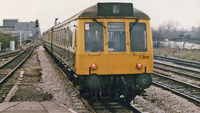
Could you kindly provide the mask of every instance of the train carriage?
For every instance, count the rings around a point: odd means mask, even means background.
[[[43,46],[64,65],[68,78],[74,82],[74,83],[83,93],[89,90],[97,90],[102,93],[98,95],[109,95],[118,98],[122,98],[126,101],[131,101],[136,95],[140,95],[144,90],[150,86],[152,81],[151,76],[153,69],[153,52],[150,22],[149,16],[137,9],[133,7],[132,3],[99,3],[88,8],[59,24],[49,29],[43,33]]]

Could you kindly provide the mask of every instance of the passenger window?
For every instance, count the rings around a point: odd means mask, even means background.
[[[58,31],[56,31],[56,42],[58,45],[58,37],[59,39],[58,35]]]
[[[77,29],[75,27],[74,34],[74,47],[76,47],[77,34]]]
[[[104,51],[103,42],[104,44],[103,35],[103,24],[102,22],[96,23],[97,22],[93,22],[91,23],[85,23],[85,51],[88,52],[102,52]]]
[[[54,44],[56,44],[56,38],[55,31],[53,31],[53,32]]]
[[[115,23],[108,23],[107,27],[108,31],[107,36],[108,34],[108,51],[111,52],[122,52],[126,51],[126,45],[125,30],[125,25],[126,24],[117,22]]]
[[[58,45],[60,45],[60,33],[59,29],[57,33],[58,37]]]
[[[60,44],[62,47],[62,34],[63,36],[62,31],[64,30],[60,30]]]
[[[73,36],[72,38],[73,33],[72,35],[72,31],[73,30],[69,29],[69,46],[72,47],[72,40]]]
[[[146,24],[144,23],[130,23],[130,39],[131,51],[134,52],[146,52],[147,50],[147,45],[146,30]]]
[[[62,33],[62,46],[66,45],[65,44],[65,30],[63,28]]]
[[[65,32],[66,32],[66,46],[68,46],[68,27]]]

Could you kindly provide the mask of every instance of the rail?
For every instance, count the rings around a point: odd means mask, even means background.
[[[161,56],[154,55],[154,59],[165,61],[168,61],[173,62],[177,64],[188,66],[198,68],[199,70],[200,66],[200,62],[197,62],[185,60],[174,58],[165,57]]]
[[[22,51],[19,50],[17,51],[5,53],[0,54],[0,59],[2,59],[14,56],[20,53]]]
[[[194,73],[198,73],[199,75],[200,71],[198,70],[190,69],[183,67],[172,65],[164,63],[154,61],[154,65],[155,64],[161,65],[174,68],[183,70]]]
[[[164,70],[162,71],[170,72],[180,75],[187,77],[194,78],[195,79],[199,79],[200,81],[200,76],[195,75],[191,73],[187,73],[174,70],[165,68],[164,67],[160,67],[155,65],[153,66],[155,69]]]

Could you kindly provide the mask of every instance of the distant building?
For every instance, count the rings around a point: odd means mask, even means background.
[[[18,19],[3,19],[3,26],[0,26],[0,32],[7,33],[5,34],[10,33],[13,35],[20,37],[20,29],[21,31],[21,35],[22,39],[31,38],[37,38],[40,33],[40,28],[38,27],[37,29],[35,26],[35,22],[31,21],[32,22],[18,22]]]
[[[0,27],[3,32],[4,30],[6,34],[7,33],[10,32],[15,31],[15,25],[18,21],[18,19],[3,19],[3,26],[0,26]]]
[[[23,38],[32,37],[36,37],[36,31],[37,29],[35,27],[35,22],[19,22],[15,24],[15,31],[20,31],[21,29],[22,35]],[[17,35],[16,33],[15,35]]]
[[[3,26],[11,26],[11,27],[15,26],[16,23],[18,23],[18,19],[3,19]]]

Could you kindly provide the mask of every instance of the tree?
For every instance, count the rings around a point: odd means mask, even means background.
[[[171,32],[169,31],[173,28],[174,24],[174,21],[170,19],[169,19],[167,23],[165,25],[167,29],[168,32]]]
[[[6,34],[0,33],[0,43],[3,43],[1,44],[2,48],[2,51],[4,49],[5,51],[5,49],[10,47],[10,41],[15,41],[15,46],[17,49],[17,46],[19,42],[19,41],[17,36],[13,36],[10,34]]]
[[[165,30],[165,26],[161,25],[160,25],[158,29],[159,30],[157,30],[153,28],[152,29],[152,34],[153,40],[155,43],[153,44],[157,47],[159,47],[160,46],[159,41],[163,40],[164,38],[163,39],[163,34]]]
[[[167,22],[166,21],[164,25],[166,26],[166,31],[167,31],[165,35],[168,37],[166,38],[174,38],[178,37],[178,36],[177,32],[176,32],[179,25],[180,25],[178,21],[175,21],[171,19],[170,18]]]

